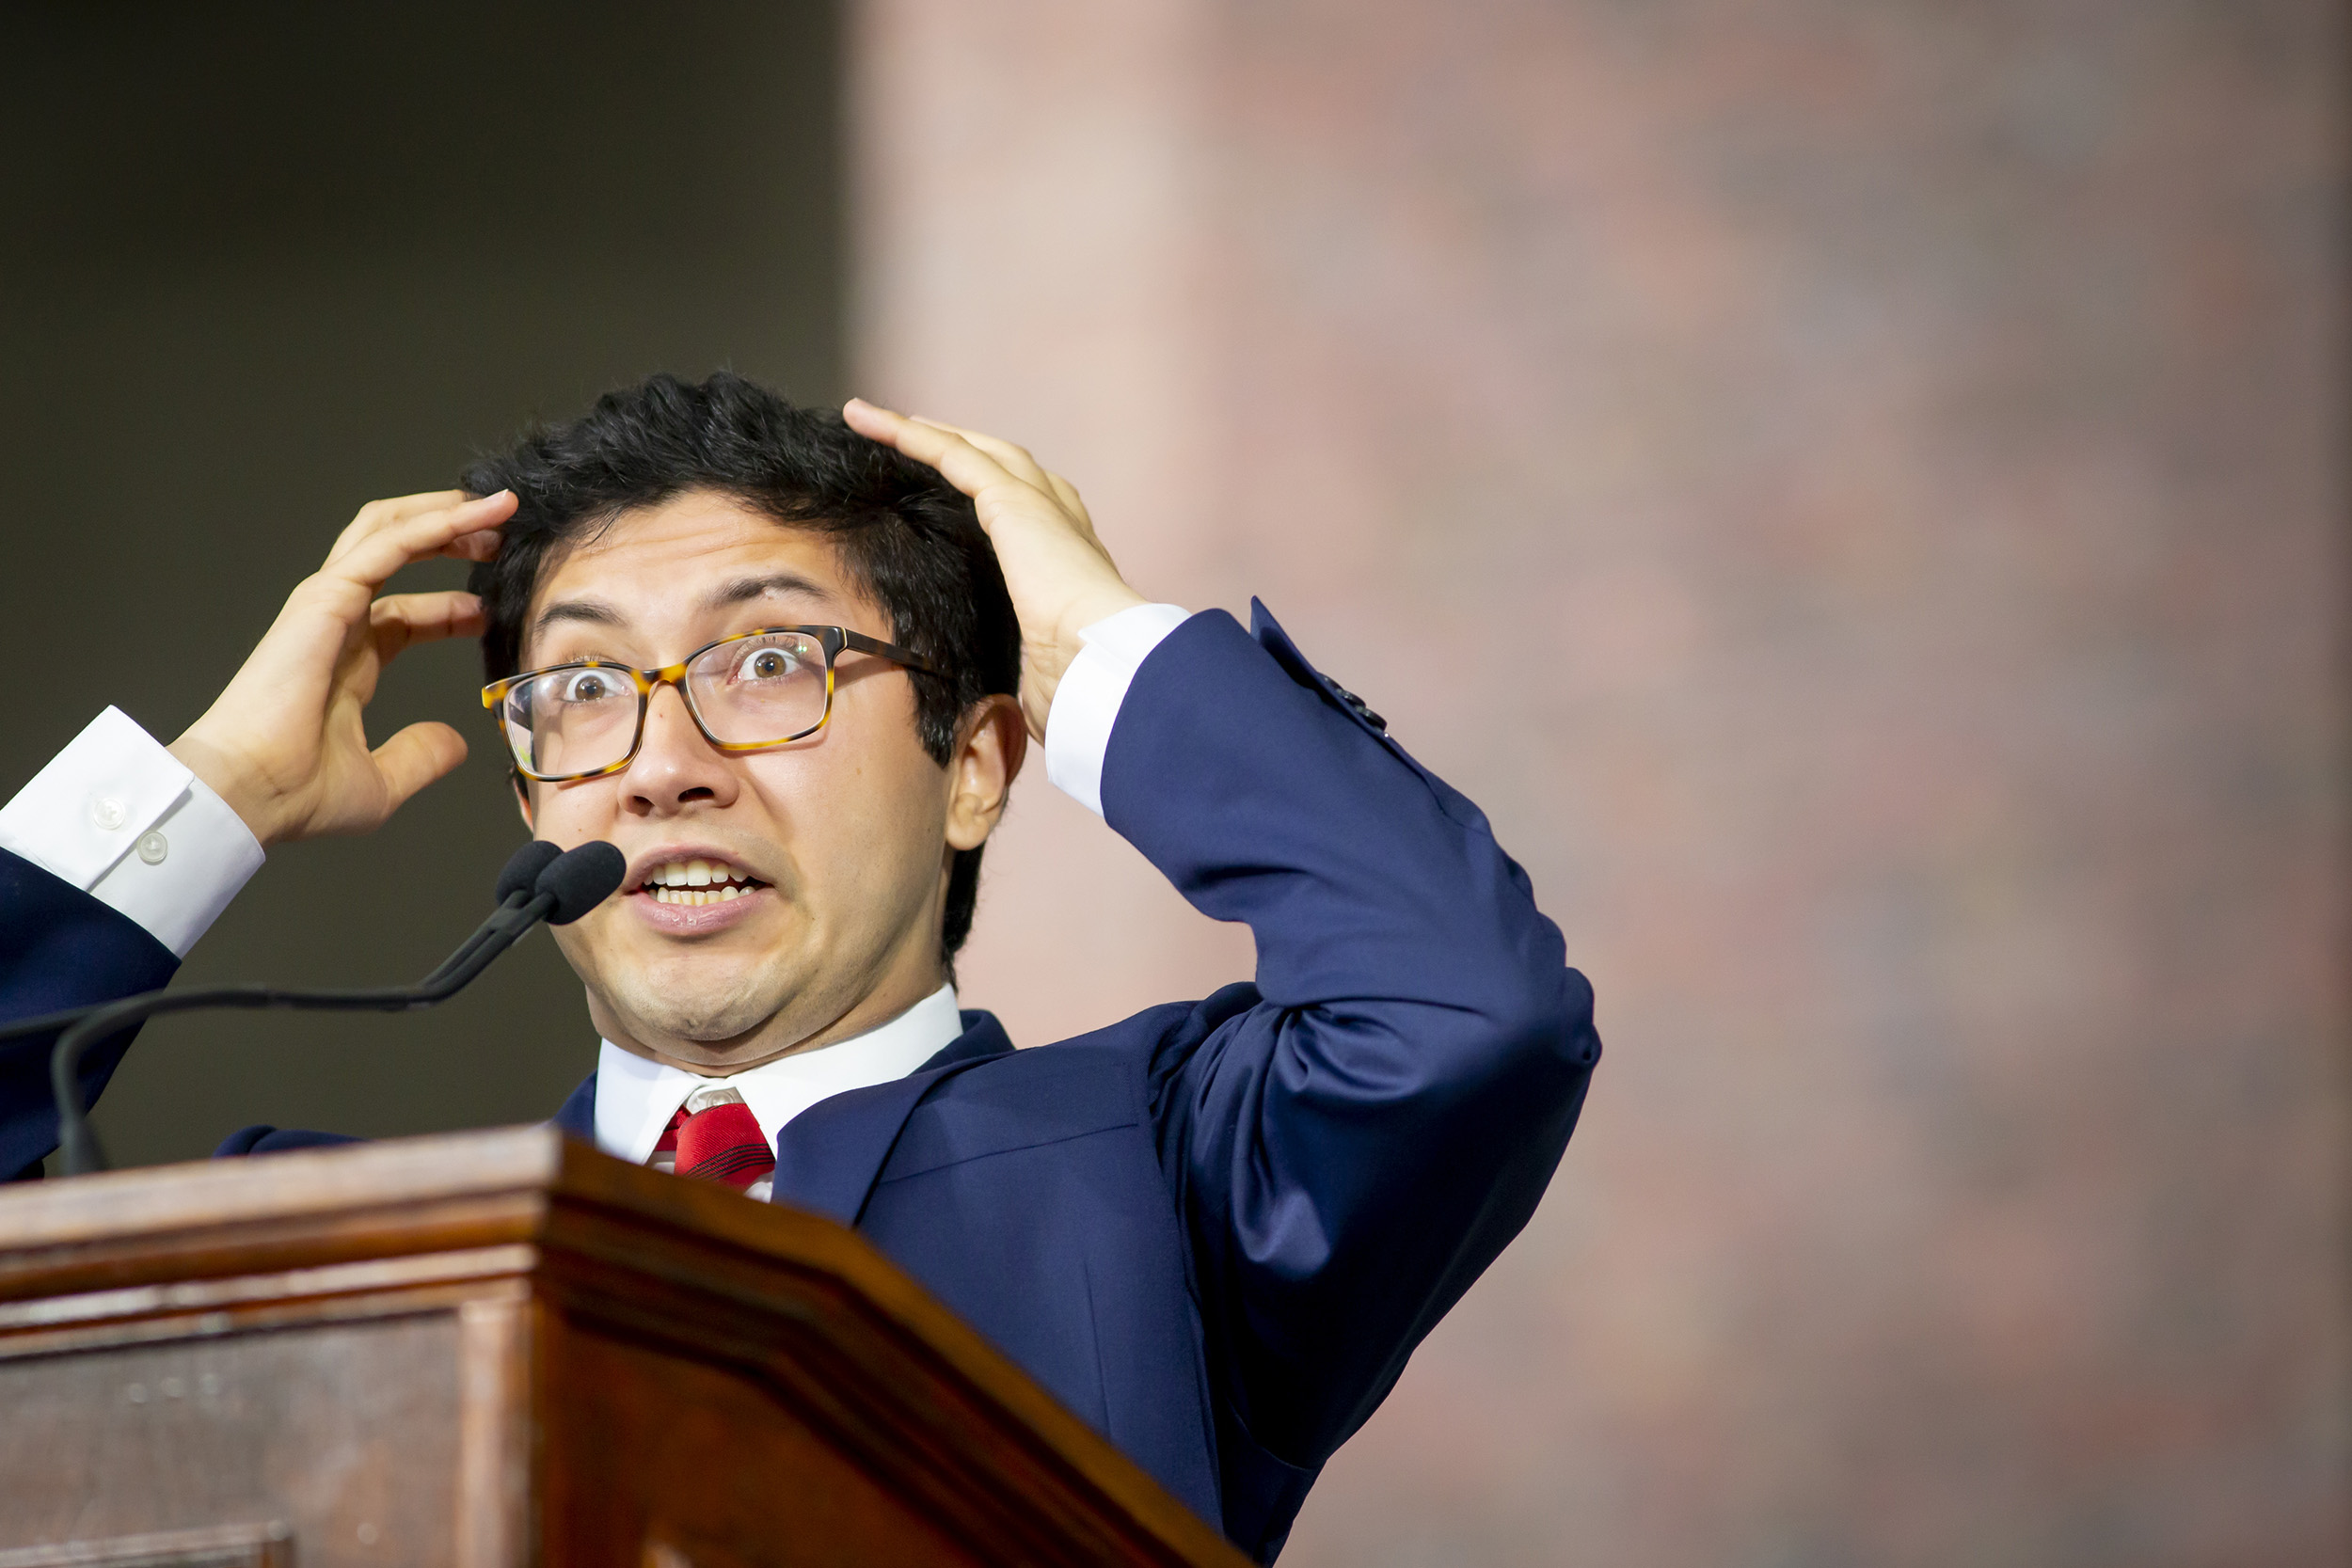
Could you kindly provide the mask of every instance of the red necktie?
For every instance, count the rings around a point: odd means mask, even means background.
[[[675,1174],[723,1182],[740,1190],[771,1175],[775,1165],[772,1149],[749,1107],[738,1101],[711,1105],[691,1115],[683,1106],[675,1114],[656,1147],[656,1152],[674,1150]]]

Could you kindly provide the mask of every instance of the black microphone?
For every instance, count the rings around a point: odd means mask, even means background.
[[[488,939],[499,926],[501,916],[519,909],[532,896],[538,877],[564,852],[558,847],[546,841],[533,840],[519,848],[503,866],[494,888],[494,896],[499,900],[500,910],[482,925],[448,959],[419,982],[421,986],[434,983],[461,963],[483,942]]]
[[[584,915],[617,890],[626,875],[626,858],[610,843],[592,842],[565,852],[535,840],[512,857],[497,881],[501,906],[443,963],[414,986],[348,990],[297,990],[256,985],[223,986],[181,991],[151,991],[63,1015],[74,1020],[56,1042],[50,1064],[66,1175],[79,1175],[108,1168],[84,1105],[78,1076],[79,1061],[89,1046],[155,1015],[213,1007],[405,1011],[434,1006],[462,989],[539,922],[564,926]],[[22,1024],[8,1032],[31,1032]]]
[[[547,841],[532,840],[517,849],[502,868],[494,887],[494,895],[502,906],[513,906],[532,894],[540,876],[549,864],[564,853],[559,847]]]

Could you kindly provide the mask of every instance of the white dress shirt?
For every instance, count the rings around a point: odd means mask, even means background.
[[[131,719],[109,706],[0,810],[0,847],[99,897],[183,958],[262,863],[263,849],[233,810]],[[771,1142],[790,1118],[825,1097],[902,1077],[962,1033],[955,992],[945,987],[904,1013],[865,1035],[723,1078],[705,1078],[645,1060],[604,1041],[599,1059],[596,1113],[596,1141],[608,1153],[644,1163],[672,1115],[698,1089],[737,1089]],[[1044,746],[1049,781],[1101,816],[1101,775],[1110,734],[1135,673],[1148,655],[1190,613],[1175,605],[1149,604],[1131,608],[1082,629],[1085,645],[1064,673],[1049,713]],[[754,1196],[767,1196],[765,1180],[753,1185]]]
[[[953,986],[944,986],[896,1018],[862,1035],[724,1076],[701,1076],[634,1054],[607,1040],[600,1045],[595,1108],[596,1140],[601,1149],[631,1162],[671,1169],[675,1156],[654,1148],[678,1108],[699,1111],[732,1093],[749,1108],[771,1145],[779,1129],[808,1107],[834,1095],[905,1076],[961,1036],[962,1026]],[[744,1190],[763,1200],[770,1196],[771,1179],[763,1177]]]

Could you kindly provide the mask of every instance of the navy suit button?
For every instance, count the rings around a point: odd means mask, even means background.
[[[1371,708],[1361,698],[1332,681],[1332,689],[1344,705],[1375,731],[1385,734],[1388,726],[1385,719]]]

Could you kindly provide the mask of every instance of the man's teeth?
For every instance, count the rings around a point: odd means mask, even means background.
[[[699,906],[729,901],[746,895],[751,889],[731,885],[719,889],[701,890],[657,887],[650,890],[656,901],[665,905],[681,905]]]
[[[755,879],[723,862],[697,859],[670,862],[648,875],[641,885],[660,904],[697,906],[731,901],[753,891],[758,884]]]

